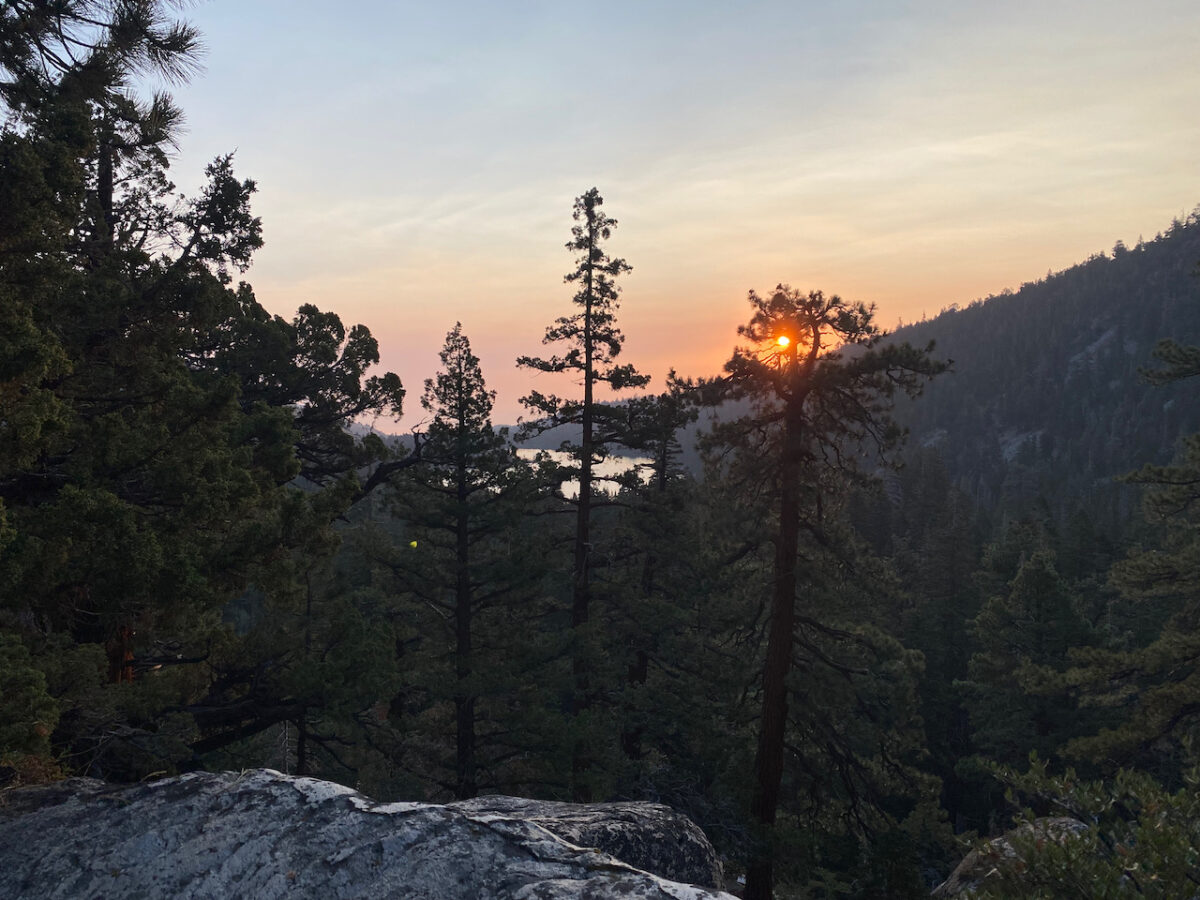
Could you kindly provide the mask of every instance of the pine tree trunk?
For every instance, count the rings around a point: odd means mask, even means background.
[[[799,536],[799,474],[802,446],[802,397],[793,396],[788,405],[782,461],[780,507],[766,657],[763,674],[762,709],[754,773],[755,783],[751,812],[753,819],[762,826],[764,839],[769,834],[776,819],[783,771],[787,714],[787,679],[791,668],[796,597],[796,565]],[[773,895],[773,868],[772,851],[769,843],[761,847],[747,869],[745,900],[769,900]]]
[[[107,252],[113,248],[115,233],[115,209],[114,205],[115,187],[115,151],[113,145],[114,137],[110,125],[106,124],[98,150],[97,173],[97,200],[100,216],[97,226],[99,230],[97,237],[99,246]]]
[[[472,650],[472,594],[470,580],[469,535],[469,511],[467,505],[467,476],[465,460],[460,459],[458,470],[458,495],[456,533],[456,596],[455,619],[456,638],[455,657],[457,686],[454,700],[456,717],[456,799],[469,799],[477,795],[476,762],[475,708],[476,698],[466,688],[473,671]]]
[[[586,301],[584,317],[584,394],[582,410],[579,489],[577,500],[577,512],[572,605],[572,627],[575,639],[573,660],[574,692],[572,715],[576,719],[590,707],[590,646],[585,637],[585,627],[589,621],[590,589],[589,557],[591,552],[590,517],[592,481],[594,380],[592,334],[592,305],[593,287],[592,272],[590,264],[586,272],[584,286]],[[572,752],[572,797],[575,802],[590,802],[592,798],[586,775],[592,764],[586,735],[577,733]],[[589,259],[595,246],[594,210],[588,209]]]
[[[313,589],[310,569],[305,574],[306,593],[305,598],[305,619],[303,647],[305,664],[311,658],[312,646]],[[307,747],[308,741],[306,712],[302,711],[296,722],[298,734],[297,739],[297,759],[296,774],[301,777],[308,774],[308,756]]]
[[[642,739],[644,729],[641,723],[631,723],[633,709],[630,703],[626,715],[627,723],[621,735],[622,749],[627,759],[640,760],[643,755]],[[628,685],[635,688],[645,684],[648,677],[649,653],[643,648],[637,648],[634,661],[628,668],[627,679]],[[649,552],[644,562],[642,574],[642,596],[648,599],[653,592],[657,560],[653,552]],[[665,492],[665,477],[657,482],[660,493]],[[643,640],[646,635],[639,635]]]
[[[306,776],[308,773],[308,762],[307,739],[306,716],[301,715],[297,721],[296,765],[295,774],[298,776]]]

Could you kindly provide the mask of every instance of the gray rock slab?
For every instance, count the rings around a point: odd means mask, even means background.
[[[989,877],[1001,870],[1018,865],[1022,861],[1014,842],[1017,837],[1025,839],[1034,834],[1051,841],[1062,842],[1086,830],[1087,826],[1081,821],[1067,817],[1046,817],[1019,826],[969,852],[945,881],[933,890],[931,897],[941,900],[967,897],[980,888]]]
[[[701,900],[731,897],[714,889],[720,875],[711,847],[695,824],[666,807],[653,804],[558,804],[491,796],[458,804],[379,803],[340,785],[261,769],[240,773],[195,773],[142,785],[118,787],[81,779],[50,786],[8,791],[0,796],[0,898],[139,900],[231,898],[379,898],[517,900],[614,897],[654,900]],[[670,875],[704,880],[708,886],[682,883]]]

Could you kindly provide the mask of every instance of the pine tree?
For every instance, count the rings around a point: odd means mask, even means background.
[[[981,542],[976,512],[965,494],[951,486],[944,464],[935,451],[916,449],[905,454],[905,466],[896,476],[899,493],[879,500],[892,515],[892,557],[910,602],[900,613],[898,635],[906,647],[921,651],[925,661],[921,682],[921,709],[930,756],[930,769],[943,781],[942,801],[958,833],[972,827],[976,817],[974,784],[968,785],[955,770],[959,761],[973,752],[968,714],[961,693],[953,684],[965,678],[971,651],[967,624],[979,613],[980,593],[977,577]]]
[[[355,469],[383,457],[383,446],[346,438],[343,427],[353,414],[399,410],[402,391],[396,376],[368,379],[363,371],[379,357],[366,329],[344,330],[337,318],[306,308],[293,324],[266,315],[246,285],[232,285],[261,243],[261,224],[249,209],[255,183],[235,177],[229,156],[215,160],[197,197],[181,198],[166,174],[179,115],[165,93],[139,100],[136,80],[142,73],[175,78],[188,74],[197,38],[192,28],[169,20],[162,2],[63,2],[15,2],[0,8],[0,97],[6,106],[0,175],[0,350],[0,577],[7,586],[0,604],[0,628],[21,635],[63,709],[52,741],[104,775],[136,775],[139,769],[114,758],[117,743],[155,770],[169,767],[190,753],[197,699],[223,690],[205,683],[195,663],[216,661],[215,648],[228,638],[219,610],[305,538],[289,528],[301,521],[325,529],[365,487]],[[245,726],[231,711],[251,707],[235,696],[214,726],[236,735]],[[304,470],[328,489],[303,495],[288,486]],[[241,665],[245,683],[253,683],[253,666]]]
[[[1109,577],[1127,603],[1144,607],[1166,621],[1159,635],[1148,644],[1119,651],[1096,650],[1083,655],[1065,677],[1069,684],[1080,689],[1087,703],[1103,706],[1120,706],[1127,711],[1121,722],[1090,737],[1077,739],[1067,748],[1072,754],[1091,760],[1136,761],[1175,770],[1169,758],[1178,756],[1178,745],[1193,731],[1200,708],[1200,668],[1196,664],[1200,615],[1200,524],[1195,513],[1200,496],[1200,433],[1186,437],[1176,462],[1166,466],[1147,465],[1124,480],[1146,486],[1145,509],[1148,520],[1165,528],[1165,545],[1154,549],[1136,548],[1114,567]],[[1155,352],[1166,367],[1146,373],[1153,383],[1168,384],[1200,375],[1200,349],[1165,340]]]
[[[968,679],[960,686],[967,694],[975,744],[986,757],[1007,765],[1016,765],[1034,751],[1044,758],[1051,757],[1079,725],[1067,698],[1026,694],[1020,683],[1021,674],[1031,666],[1060,671],[1067,665],[1069,650],[1085,646],[1091,641],[1086,624],[1078,614],[1067,586],[1057,573],[1052,551],[1036,550],[1021,562],[1015,576],[1004,592],[986,599],[972,626],[976,650],[968,664]]]
[[[1014,896],[1099,898],[1137,896],[1165,900],[1194,896],[1200,875],[1195,851],[1200,828],[1200,774],[1193,761],[1182,774],[1180,787],[1168,790],[1145,772],[1122,769],[1106,782],[1086,781],[1069,769],[1061,776],[1050,776],[1045,763],[1035,758],[1026,774],[1003,769],[999,773],[1001,780],[1030,806],[1021,810],[1005,851],[986,845],[978,848],[986,876],[970,894],[982,898],[1009,898]]]
[[[622,518],[629,531],[623,536],[624,550],[621,554],[626,581],[614,602],[613,649],[627,659],[626,689],[633,702],[627,702],[621,741],[626,758],[637,761],[643,756],[642,735],[649,719],[657,714],[652,710],[638,707],[637,699],[647,681],[651,659],[661,659],[661,645],[679,597],[669,584],[670,568],[665,559],[680,551],[678,539],[688,507],[690,479],[679,465],[681,430],[698,418],[698,408],[693,398],[694,386],[670,371],[664,393],[634,399],[627,403],[626,445],[650,456],[648,471],[633,471],[621,497],[631,507]]]
[[[737,330],[752,346],[738,349],[726,367],[733,392],[752,399],[754,414],[723,429],[729,441],[747,443],[761,437],[757,450],[762,462],[761,479],[772,486],[776,523],[765,658],[762,673],[762,712],[758,730],[751,815],[768,832],[777,820],[784,769],[789,710],[789,677],[797,651],[810,656],[813,665],[830,658],[820,649],[821,638],[833,636],[815,617],[811,602],[797,611],[802,530],[821,540],[822,481],[832,472],[857,475],[860,455],[865,449],[890,450],[901,435],[887,416],[888,402],[897,390],[915,395],[924,381],[946,367],[930,358],[930,348],[915,350],[907,345],[883,344],[870,308],[816,292],[804,294],[781,284],[767,299],[751,291],[752,320]],[[760,851],[747,868],[747,897],[759,900],[772,896],[775,863],[769,851]]]
[[[1125,479],[1148,487],[1145,502],[1147,517],[1165,527],[1166,543],[1159,549],[1136,549],[1112,569],[1110,579],[1126,603],[1151,610],[1144,618],[1165,618],[1166,624],[1155,639],[1131,647],[1076,650],[1067,671],[1039,678],[1049,690],[1077,690],[1088,708],[1116,719],[1113,725],[1069,742],[1066,753],[1108,770],[1116,763],[1137,763],[1140,770],[1120,768],[1104,781],[1084,782],[1071,768],[1058,778],[1048,775],[1046,763],[1034,757],[1026,774],[1001,769],[1000,777],[1042,814],[1069,816],[1089,826],[1056,840],[1045,840],[1032,826],[1019,833],[1012,843],[1020,866],[999,865],[979,889],[979,896],[1006,897],[1018,891],[1048,896],[1188,896],[1200,880],[1194,853],[1200,822],[1193,740],[1200,703],[1200,672],[1197,668],[1196,624],[1200,619],[1196,590],[1200,583],[1200,534],[1194,514],[1200,480],[1200,435],[1187,437],[1175,464],[1145,467]],[[1168,384],[1200,374],[1200,349],[1165,340],[1155,352],[1165,367],[1145,374],[1152,383]],[[1018,820],[1031,826],[1036,822],[1033,809],[1024,809]]]
[[[392,509],[405,529],[388,561],[397,586],[405,592],[409,620],[420,625],[413,637],[421,662],[410,670],[411,685],[435,701],[425,711],[426,720],[437,719],[439,701],[449,700],[453,708],[451,777],[445,777],[436,762],[430,774],[457,799],[473,798],[483,786],[494,789],[499,775],[495,764],[508,748],[497,745],[499,731],[515,731],[512,721],[502,724],[499,709],[516,697],[517,668],[525,657],[517,643],[531,640],[531,633],[509,630],[528,610],[541,570],[524,546],[522,516],[535,505],[536,486],[528,465],[518,458],[504,431],[495,431],[490,420],[495,393],[487,390],[479,363],[459,324],[455,324],[440,354],[442,370],[426,382],[422,405],[433,417],[422,443],[422,463],[390,491]]]
[[[543,344],[566,344],[566,352],[547,358],[522,356],[517,365],[540,372],[576,374],[582,381],[583,397],[575,401],[533,391],[521,401],[536,418],[522,427],[522,437],[565,425],[579,428],[579,444],[564,445],[572,457],[571,469],[579,484],[575,505],[575,526],[571,586],[571,626],[575,639],[573,665],[576,692],[571,705],[577,715],[590,708],[596,689],[591,671],[594,651],[585,635],[591,615],[593,539],[592,528],[595,484],[594,467],[604,459],[608,446],[621,442],[620,412],[602,405],[596,389],[602,385],[613,391],[644,386],[649,379],[627,364],[616,364],[624,339],[616,323],[619,288],[615,279],[632,269],[623,259],[609,256],[604,246],[618,222],[602,212],[603,199],[595,187],[574,200],[573,217],[577,223],[566,248],[578,254],[575,269],[565,276],[565,283],[578,285],[573,301],[580,311],[560,318],[544,333]],[[573,794],[577,800],[589,800],[590,790],[586,773],[590,765],[582,737],[575,754]]]

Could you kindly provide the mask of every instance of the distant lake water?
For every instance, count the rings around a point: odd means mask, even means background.
[[[651,458],[637,457],[611,456],[593,468],[594,477],[617,477],[638,466],[649,466],[652,462]],[[518,449],[517,453],[522,459],[533,460],[542,452],[546,453],[559,464],[568,465],[572,460],[571,454],[556,450],[542,451],[534,449]],[[577,480],[571,479],[561,483],[561,493],[568,498],[576,497],[579,489]],[[615,484],[602,481],[594,484],[595,491],[614,495],[618,489]],[[649,476],[648,471],[642,473],[643,480],[647,480]]]

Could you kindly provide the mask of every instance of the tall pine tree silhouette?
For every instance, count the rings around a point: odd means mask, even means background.
[[[521,356],[517,365],[540,372],[574,374],[582,383],[582,399],[566,399],[533,391],[521,401],[536,418],[522,426],[521,435],[525,437],[565,425],[579,428],[579,443],[569,446],[578,483],[572,574],[571,624],[574,633],[573,652],[574,694],[571,711],[576,717],[592,705],[591,648],[585,629],[590,617],[591,591],[592,522],[595,488],[595,466],[606,456],[606,448],[621,441],[621,413],[597,400],[597,387],[604,386],[613,391],[644,386],[650,380],[630,365],[616,363],[625,338],[616,324],[619,288],[616,278],[632,270],[624,259],[609,256],[604,246],[618,223],[602,211],[603,199],[595,187],[574,200],[573,217],[575,221],[567,248],[577,254],[575,268],[565,276],[565,282],[578,286],[573,301],[579,311],[557,319],[546,331],[542,344],[565,345],[565,352],[547,358]],[[591,799],[587,773],[591,765],[581,737],[573,753],[572,793],[577,800]]]

